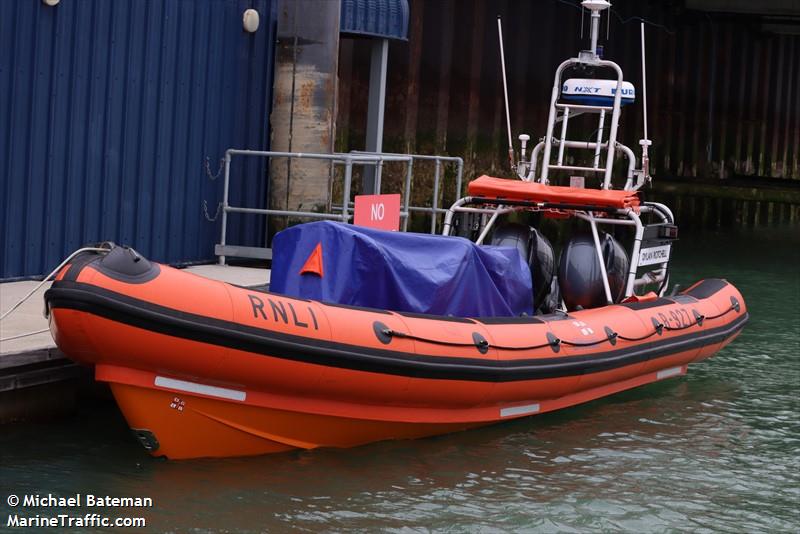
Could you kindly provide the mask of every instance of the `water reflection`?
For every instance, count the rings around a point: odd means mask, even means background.
[[[202,529],[297,530],[500,531],[673,530],[792,531],[800,522],[796,506],[800,498],[800,462],[796,454],[800,441],[800,425],[797,387],[800,383],[800,329],[798,263],[800,239],[796,230],[775,243],[769,235],[750,234],[681,241],[673,280],[687,284],[697,278],[722,274],[742,289],[753,319],[739,339],[716,357],[691,367],[687,377],[647,386],[572,409],[477,430],[423,440],[380,443],[354,449],[299,452],[253,458],[172,462],[149,459],[131,438],[114,405],[84,406],[81,414],[55,422],[6,426],[0,436],[0,484],[17,492],[66,494],[83,493],[152,497],[157,505],[144,514],[157,530],[185,531],[190,524]]]

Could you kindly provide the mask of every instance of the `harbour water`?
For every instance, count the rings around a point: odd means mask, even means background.
[[[6,529],[8,514],[41,515],[100,513],[112,516],[142,516],[153,531],[223,530],[278,531],[357,530],[487,532],[672,531],[796,532],[800,527],[800,303],[800,227],[683,235],[674,250],[673,281],[686,285],[702,277],[725,277],[738,286],[748,305],[752,320],[738,339],[714,358],[691,367],[687,376],[640,388],[564,411],[432,439],[380,443],[348,450],[322,450],[249,458],[172,462],[149,458],[134,440],[112,402],[85,401],[75,415],[48,422],[10,424],[0,428],[0,531]],[[22,495],[150,497],[154,506],[131,509],[11,508],[6,501],[10,494]]]

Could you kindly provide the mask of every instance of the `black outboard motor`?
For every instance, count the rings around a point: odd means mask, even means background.
[[[529,266],[533,284],[534,312],[549,313],[558,305],[557,299],[549,298],[555,274],[555,260],[553,248],[548,239],[533,227],[529,227],[521,224],[510,223],[497,227],[494,231],[490,243],[491,245],[516,247]]]
[[[559,261],[558,280],[564,301],[568,310],[576,310],[579,306],[585,309],[607,305],[602,275],[592,235],[583,233],[573,236],[563,248]],[[629,260],[626,250],[609,234],[601,231],[600,236],[601,249],[604,259],[613,301],[618,302],[624,293],[629,264]]]
[[[455,214],[452,222],[453,226],[450,235],[463,237],[471,241],[475,241],[479,235],[480,229],[481,215],[477,213],[459,212]]]

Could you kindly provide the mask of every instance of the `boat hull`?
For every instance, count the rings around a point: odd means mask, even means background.
[[[109,383],[125,418],[152,455],[179,458],[249,455],[321,447],[349,447],[380,440],[414,438],[452,432],[564,408],[645,384],[685,374],[689,364],[709,357],[735,338],[748,318],[743,299],[733,286],[722,280],[702,281],[678,296],[544,317],[476,319],[423,316],[337,306],[235,287],[157,265],[134,280],[104,268],[99,257],[85,259],[74,269],[67,265],[47,295],[51,330],[61,350],[77,361],[96,366],[96,379]]]
[[[686,365],[673,367],[556,398],[507,408],[501,418],[475,414],[475,420],[458,423],[444,423],[433,420],[418,422],[395,420],[389,414],[383,419],[369,419],[354,416],[330,415],[275,408],[251,402],[243,403],[206,393],[195,393],[206,388],[206,384],[184,380],[159,381],[157,375],[142,381],[141,385],[133,385],[127,369],[103,368],[98,371],[98,379],[109,383],[115,398],[130,427],[146,449],[154,455],[177,459],[255,455],[323,447],[348,448],[378,441],[420,438],[456,432],[497,423],[501,420],[548,412],[576,405],[626,390],[686,374]]]

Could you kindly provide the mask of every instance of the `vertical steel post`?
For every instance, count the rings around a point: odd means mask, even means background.
[[[382,155],[379,160],[376,162],[375,167],[377,167],[375,175],[374,185],[373,192],[375,194],[380,194],[381,190],[382,172],[384,161]]]
[[[502,211],[505,210],[505,206],[501,204],[502,205],[498,205],[494,212],[486,223],[485,223],[479,236],[475,242],[476,245],[482,245],[491,228],[492,228]]]
[[[435,235],[436,229],[437,215],[436,211],[438,207],[438,203],[439,187],[441,164],[441,160],[437,157],[435,160],[435,169],[434,184],[432,204],[431,221],[431,229],[430,233]]]
[[[536,144],[531,153],[529,161],[529,172],[525,180],[526,181],[536,181],[536,171],[539,155],[541,151],[544,146],[544,141],[540,141],[540,142]]]
[[[378,153],[382,152],[382,141],[384,126],[384,117],[388,55],[388,39],[375,39],[372,44],[370,68],[370,75],[367,118],[366,143],[365,151]],[[371,166],[365,166],[361,193],[366,194],[376,194],[376,168]]]
[[[592,54],[596,54],[597,50],[597,45],[598,35],[600,16],[600,12],[596,10],[592,10],[591,15],[591,27],[590,31],[591,37],[591,50]]]
[[[229,197],[230,168],[231,158],[230,151],[226,151],[224,158],[224,171],[223,194],[223,201],[221,209],[222,211],[221,232],[220,245],[224,246],[226,243],[227,217],[229,205],[228,201]],[[225,255],[220,255],[218,261],[218,265],[225,265],[226,259]]]
[[[561,141],[559,145],[558,158],[557,164],[560,166],[563,164],[563,160],[565,148],[566,135],[567,131],[570,112],[569,106],[565,106],[562,116]]]
[[[613,304],[613,301],[604,260],[600,243],[599,236],[594,218],[591,212],[587,212],[595,246],[595,249],[600,267],[606,299],[608,304]]]
[[[348,211],[349,209],[349,202],[351,191],[352,169],[353,160],[348,156],[345,161],[345,168],[344,185],[342,207],[342,221],[347,224],[349,217]]]
[[[403,232],[407,231],[409,216],[410,195],[412,175],[413,159],[407,162],[407,171],[404,195],[404,210],[406,214],[403,224]]]
[[[621,107],[621,98],[623,78],[623,74],[621,68],[615,63],[611,61],[601,61],[598,63],[603,66],[613,68],[617,74],[617,85],[614,99],[610,131],[608,141],[608,147],[603,189],[611,189],[611,178],[615,152],[619,118]]]
[[[643,106],[642,110],[644,131],[644,138],[639,141],[642,151],[642,169],[645,182],[650,178],[648,147],[652,144],[648,136],[648,120],[647,97],[646,70],[646,63],[644,22],[641,22],[641,29],[642,70],[642,84]],[[712,141],[711,124],[713,106],[714,82],[714,68],[716,63],[713,59],[717,54],[712,50],[712,80],[709,86],[710,90],[709,121],[709,134],[708,157],[708,162],[711,163],[711,145]],[[712,42],[716,44],[712,30]]]
[[[605,116],[605,109],[602,109],[600,112],[598,131],[595,150],[593,166],[597,170],[599,167],[600,156],[602,139],[602,134],[604,126]]]
[[[644,228],[638,215],[628,208],[627,215],[636,223],[636,228],[633,248],[630,260],[630,269],[626,286],[625,297],[631,296],[633,294],[636,275],[638,267],[641,244],[643,238]]]
[[[497,20],[499,45],[502,73],[502,77],[504,93],[505,110],[507,122],[508,148],[508,156],[511,169],[513,170],[515,166],[514,161],[514,152],[511,131],[509,104],[507,86],[507,81],[505,65],[503,39],[501,18],[498,14]]]
[[[544,141],[544,154],[542,160],[542,167],[540,175],[540,182],[546,185],[549,181],[548,178],[551,152],[552,146],[552,138],[557,110],[556,105],[560,90],[560,81],[563,70],[569,65],[577,61],[573,59],[568,59],[560,64],[555,74],[551,97],[550,108],[546,135]]]
[[[456,189],[456,199],[460,198],[462,194],[462,188],[463,166],[463,160],[460,158],[458,158],[457,166]]]
[[[442,235],[446,236],[450,235],[452,227],[453,218],[455,214],[455,210],[460,207],[470,203],[472,201],[472,197],[465,197],[463,198],[459,198],[447,211],[444,218],[443,225],[443,231]]]

